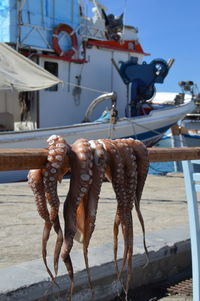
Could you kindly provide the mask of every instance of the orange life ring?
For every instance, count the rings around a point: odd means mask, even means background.
[[[60,24],[54,29],[53,33],[52,42],[53,48],[58,55],[62,57],[69,58],[70,60],[77,50],[78,46],[78,43],[76,35],[74,31],[69,25],[64,24]],[[72,44],[72,48],[67,51],[63,51],[60,46],[58,37],[61,31],[68,33],[67,34],[70,36]]]

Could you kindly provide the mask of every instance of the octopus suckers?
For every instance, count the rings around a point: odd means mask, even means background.
[[[59,161],[62,161],[63,159],[64,158],[60,155],[58,155],[54,157]]]
[[[87,188],[83,187],[80,188],[81,192],[86,193],[87,192]]]
[[[63,148],[57,148],[56,151],[56,152],[60,153],[58,152],[63,153],[65,152],[65,149]]]
[[[57,142],[56,147],[61,148],[65,148],[67,146],[63,143],[58,143]]]
[[[58,163],[54,162],[52,163],[52,167],[57,168],[61,167],[60,166]]]
[[[53,168],[49,171],[51,171],[51,173],[55,174],[57,171],[55,168]]]
[[[90,179],[90,175],[86,174],[81,174],[80,178],[82,179],[80,180],[87,181]]]
[[[95,140],[90,140],[89,143],[92,149],[96,149],[96,145],[94,141]]]
[[[52,141],[50,140],[54,140],[60,137],[57,135],[52,135],[48,138],[47,142]]]
[[[53,156],[49,156],[48,155],[47,160],[51,162],[52,160],[53,162],[54,158]]]
[[[51,155],[55,154],[55,150],[54,149],[50,149],[52,150],[49,150],[49,154]]]

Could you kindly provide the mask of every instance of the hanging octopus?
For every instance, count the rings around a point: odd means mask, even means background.
[[[106,153],[101,144],[97,141],[91,140],[89,142],[92,152],[93,156],[92,179],[89,184],[89,188],[87,193],[84,196],[77,210],[77,217],[76,215],[77,222],[77,226],[80,236],[80,232],[82,239],[80,240],[83,244],[83,250],[89,284],[92,290],[91,276],[90,275],[88,259],[88,248],[91,237],[95,227],[96,216],[97,212],[98,203],[101,187],[104,177],[105,169]],[[81,227],[79,225],[81,221]]]
[[[105,148],[110,156],[107,163],[108,168],[106,174],[112,183],[116,195],[117,201],[117,209],[115,217],[113,230],[114,234],[114,259],[116,267],[117,276],[120,280],[120,275],[123,271],[128,255],[128,271],[127,282],[125,292],[127,292],[130,280],[132,269],[133,238],[132,213],[131,213],[135,199],[136,195],[135,193],[137,184],[137,169],[135,157],[132,153],[131,149],[125,144],[120,140],[101,140]],[[121,272],[119,273],[117,262],[118,234],[120,223],[121,224],[124,241],[124,252]]]
[[[55,247],[54,256],[54,266],[55,276],[57,275],[58,269],[58,262],[62,244],[63,242],[63,235],[62,230],[60,224],[58,212],[60,203],[57,193],[57,181],[61,181],[62,178],[67,171],[67,169],[63,168],[63,162],[66,155],[69,151],[70,147],[63,138],[53,135],[47,140],[48,144],[48,150],[49,154],[47,159],[47,163],[45,169],[39,170],[30,170],[28,174],[28,182],[32,190],[35,197],[36,204],[39,215],[44,219],[44,227],[42,241],[42,255],[44,263],[49,274],[52,280],[56,279],[48,267],[46,258],[47,254],[47,244],[52,226],[57,234],[57,239]],[[50,207],[50,213],[47,206],[47,205],[47,200]]]
[[[117,208],[113,226],[114,240],[114,259],[116,267],[116,272],[119,280],[127,260],[128,262],[128,268],[125,292],[127,296],[132,271],[133,237],[132,209],[134,205],[142,227],[145,252],[148,253],[145,241],[145,231],[143,218],[140,209],[140,202],[141,196],[148,170],[148,159],[147,150],[143,143],[137,140],[129,139],[122,139],[112,140],[106,139],[94,141],[94,140],[79,139],[70,147],[65,144],[64,140],[58,145],[61,138],[57,136],[48,140],[49,144],[49,152],[48,161],[45,170],[38,170],[30,171],[29,176],[29,183],[35,195],[38,212],[45,221],[43,237],[43,259],[49,274],[54,279],[47,265],[46,258],[46,246],[52,224],[57,234],[57,240],[54,255],[54,263],[55,275],[57,275],[58,267],[58,261],[62,244],[63,243],[62,253],[61,255],[68,271],[69,277],[71,281],[70,296],[72,296],[74,285],[74,281],[73,268],[70,256],[74,238],[83,243],[83,250],[87,273],[90,287],[92,288],[88,257],[88,248],[91,237],[94,230],[100,191],[104,176],[105,175],[111,182],[116,195],[117,203]],[[62,166],[63,158],[67,154],[71,171],[70,187],[64,205],[63,213],[65,226],[64,227],[64,241],[58,215],[59,200],[57,194],[57,181],[62,179],[62,177],[66,171]],[[117,260],[118,239],[119,225],[121,225],[124,242],[124,251],[121,270],[119,271]],[[51,213],[49,214],[46,203],[46,197],[51,207]]]
[[[87,140],[83,139],[78,139],[75,143],[71,145],[71,151],[69,154],[69,159],[71,171],[71,175],[69,191],[65,200],[63,212],[65,225],[64,234],[64,241],[61,255],[64,262],[68,270],[68,261],[73,244],[73,240],[78,228],[81,229],[81,220],[78,224],[76,217],[77,209],[89,189],[89,186],[92,180],[92,176],[93,158],[92,151],[90,145]],[[74,287],[74,282],[73,275],[69,275],[71,280],[70,296],[72,294]]]
[[[72,247],[74,236],[78,241],[83,243],[83,250],[87,273],[90,287],[92,288],[90,272],[89,273],[88,252],[88,248],[91,237],[94,230],[97,210],[97,206],[102,182],[104,177],[105,157],[105,152],[101,145],[95,141],[88,141],[84,139],[79,139],[71,146],[71,150],[69,157],[71,172],[70,188],[64,205],[64,211],[63,211],[65,223],[65,232],[62,256],[64,263],[69,255]],[[72,282],[71,291],[71,295],[75,283]]]
[[[144,186],[148,172],[149,166],[148,152],[146,147],[141,141],[130,138],[131,139],[122,139],[122,142],[126,144],[133,149],[132,150],[132,151],[136,158],[137,166],[137,177],[136,198],[136,202],[134,203],[137,215],[141,225],[143,233],[143,243],[146,255],[148,261],[148,251],[146,246],[145,237],[145,231],[144,222],[140,209],[140,202]]]
[[[104,147],[108,154],[106,173],[107,178],[111,181],[115,192],[118,204],[114,222],[113,233],[114,231],[114,258],[118,280],[123,271],[128,257],[128,271],[125,291],[127,299],[127,294],[131,277],[132,267],[133,241],[132,209],[134,204],[140,222],[142,227],[143,235],[143,240],[145,251],[148,258],[148,253],[145,241],[145,231],[143,218],[139,207],[142,192],[147,175],[149,162],[148,159],[147,150],[143,143],[137,140],[129,139],[121,139],[111,140],[106,139],[102,140],[98,140]],[[122,228],[122,232],[124,239],[124,252],[121,271],[119,272],[117,261],[118,235],[120,223]]]

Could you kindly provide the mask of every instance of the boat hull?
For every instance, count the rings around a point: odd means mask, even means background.
[[[45,148],[47,145],[46,140],[52,135],[61,135],[70,145],[76,140],[80,138],[85,138],[89,140],[94,139],[101,139],[108,138],[112,139],[123,138],[130,138],[138,139],[144,142],[148,147],[153,145],[158,142],[169,128],[179,120],[183,118],[188,111],[192,111],[194,108],[194,103],[192,102],[178,106],[168,106],[161,109],[153,110],[150,114],[133,118],[121,118],[115,125],[108,122],[102,123],[95,122],[78,124],[71,126],[53,128],[41,129],[31,131],[11,132],[2,132],[0,135],[0,148]],[[27,172],[16,171],[12,172],[0,172],[0,183],[26,180]]]

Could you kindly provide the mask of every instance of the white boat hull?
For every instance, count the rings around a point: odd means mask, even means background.
[[[89,140],[94,139],[98,139],[109,138],[113,139],[122,138],[127,138],[131,137],[143,141],[147,146],[151,146],[161,139],[164,134],[171,126],[184,117],[186,113],[194,109],[194,103],[192,102],[178,106],[169,106],[165,108],[151,111],[149,115],[147,115],[131,118],[124,118],[119,120],[115,125],[107,122],[103,123],[98,123],[98,122],[78,124],[71,126],[41,129],[31,131],[11,132],[2,132],[0,135],[0,144],[1,148],[45,148],[47,145],[46,141],[52,134],[61,135],[70,145],[76,140],[80,138],[85,138]],[[23,173],[18,171],[19,172],[0,172],[0,183],[5,182],[25,180],[27,172]]]
[[[183,146],[188,147],[199,147],[200,145],[200,120],[198,119],[190,119],[188,118],[182,121],[182,128],[183,128],[182,132],[181,141]]]

